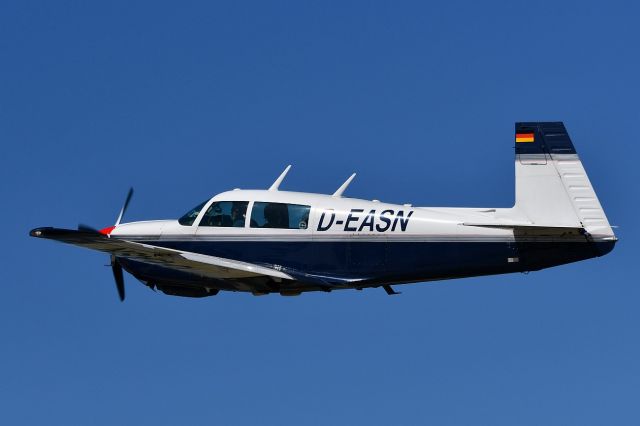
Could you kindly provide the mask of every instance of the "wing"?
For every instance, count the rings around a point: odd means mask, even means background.
[[[220,279],[234,279],[265,276],[281,279],[293,280],[293,277],[281,271],[271,268],[240,261],[184,251],[177,250],[115,238],[111,238],[99,233],[90,231],[61,229],[48,227],[34,229],[29,234],[34,237],[49,239],[109,253],[119,257],[126,258],[146,263],[153,264],[209,278]]]

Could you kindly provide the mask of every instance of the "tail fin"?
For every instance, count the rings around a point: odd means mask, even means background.
[[[615,239],[615,236],[571,140],[562,122],[524,122],[515,124],[516,176],[516,198],[515,209],[536,225],[574,227],[584,228],[590,236],[600,239]]]

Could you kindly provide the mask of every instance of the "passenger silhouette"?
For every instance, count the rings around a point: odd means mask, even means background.
[[[289,221],[288,218],[288,210],[286,204],[274,203],[270,203],[264,208],[264,212],[265,224],[262,226],[265,228],[288,228]]]

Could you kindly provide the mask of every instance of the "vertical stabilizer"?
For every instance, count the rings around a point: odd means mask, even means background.
[[[515,124],[516,174],[516,199],[515,208],[518,212],[536,225],[552,226],[582,227],[593,237],[611,239],[615,237],[610,225],[573,144],[562,122],[524,122]]]

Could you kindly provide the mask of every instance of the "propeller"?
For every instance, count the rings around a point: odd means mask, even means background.
[[[128,192],[125,202],[119,214],[114,226],[118,226],[120,223],[128,206],[133,194],[133,188],[131,187]]]
[[[123,269],[120,263],[117,259],[115,255],[111,255],[111,265],[115,282],[120,300],[120,301],[124,301],[125,297],[125,289],[124,284]]]
[[[111,255],[111,265],[114,278],[119,297],[121,302],[123,302],[125,298],[125,286],[124,281],[123,270],[122,266],[115,255]],[[120,223],[127,209],[133,194],[133,189],[132,186],[129,190],[124,203],[122,207],[115,223],[113,227],[117,227]]]
[[[83,224],[78,224],[78,230],[84,232],[100,234],[109,236],[110,231],[119,225],[127,209],[133,194],[133,188],[130,188],[123,206],[120,211],[114,226],[102,230],[98,230],[90,226]],[[119,297],[122,302],[125,298],[125,288],[124,283],[123,268],[117,257],[115,255],[111,255],[111,266]]]

